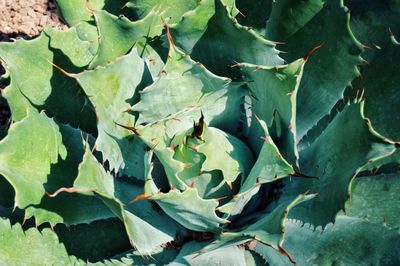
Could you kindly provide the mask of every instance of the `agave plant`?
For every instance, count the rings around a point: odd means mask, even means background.
[[[400,109],[399,71],[396,65],[400,58],[400,47],[396,38],[400,33],[400,1],[314,0],[301,1],[281,0],[234,1],[228,0],[117,0],[57,0],[59,7],[70,28],[64,31],[47,28],[36,38],[0,44],[0,59],[7,72],[0,81],[7,86],[1,93],[11,109],[11,126],[1,130],[0,153],[0,264],[11,265],[296,265],[400,265],[400,177],[399,173]]]

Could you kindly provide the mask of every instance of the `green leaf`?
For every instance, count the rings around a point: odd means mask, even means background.
[[[150,149],[154,149],[154,151],[164,168],[168,181],[170,187],[177,188],[182,190],[186,188],[187,186],[180,178],[178,174],[184,170],[184,163],[174,159],[175,152],[170,146],[172,140],[177,133],[188,130],[192,127],[192,121],[197,120],[200,111],[196,108],[190,108],[161,120],[136,128],[132,128],[135,134],[139,136]]]
[[[238,22],[243,25],[254,28],[258,33],[264,36],[268,18],[269,18],[272,6],[280,3],[281,1],[276,2],[269,0],[254,0],[250,2],[245,0],[236,0],[238,9],[242,12],[237,17]]]
[[[351,15],[351,19],[350,23],[351,29],[358,40],[369,48],[364,50],[362,56],[368,61],[370,61],[377,56],[380,50],[385,48],[390,45],[390,41],[388,37],[390,32],[397,36],[400,34],[400,26],[398,22],[398,18],[400,14],[400,3],[396,0],[381,1],[365,0],[361,4],[356,0],[345,0],[346,6],[350,9]]]
[[[99,219],[106,219],[115,216],[103,202],[96,197],[77,194],[63,194],[54,198],[50,198],[44,195],[39,205],[26,207],[24,219],[28,219],[34,216],[36,225],[40,225],[47,222],[52,226],[62,223],[68,226],[92,222]]]
[[[191,241],[193,242],[186,243],[183,247],[175,261],[167,265],[176,266],[186,265],[197,266],[208,265],[212,266],[223,265],[246,265],[245,256],[245,249],[235,246],[225,247],[202,254],[193,253],[205,247],[205,243],[199,243]]]
[[[369,171],[370,175],[374,175],[378,172],[389,173],[395,173],[398,171],[398,167],[400,164],[400,149],[397,149],[397,150],[388,156],[379,159],[368,163],[368,164],[364,165],[360,171],[361,174],[361,172],[365,173],[365,171]]]
[[[299,141],[307,132],[311,128],[323,117],[327,114],[343,95],[345,89],[350,83],[359,73],[357,65],[361,63],[361,46],[355,38],[349,28],[350,17],[342,3],[338,1],[326,1],[322,9],[315,15],[309,14],[312,18],[300,28],[291,35],[283,36],[278,40],[287,43],[281,48],[288,53],[282,55],[286,60],[290,62],[301,57],[305,57],[307,62],[299,89],[297,100],[297,140]],[[297,1],[290,1],[290,5],[286,8],[282,9],[283,14],[276,16],[290,18],[293,6],[297,6],[296,12],[306,12],[309,8],[314,7],[314,1],[301,2]],[[308,53],[319,45],[323,45],[312,56]],[[282,24],[290,23],[294,21],[282,20]],[[304,2],[304,8],[300,8]],[[293,26],[298,27],[297,23]]]
[[[113,14],[118,15],[122,13],[126,15],[133,15],[130,11],[123,7],[128,0],[92,0],[88,1],[84,0],[56,0],[62,14],[62,16],[69,26],[76,26],[79,37],[83,40],[89,41],[91,45],[90,46],[90,51],[92,55],[95,55],[98,47],[98,34],[90,9],[99,10],[105,10]]]
[[[56,234],[49,229],[45,229],[40,232],[36,228],[31,228],[24,232],[19,223],[12,226],[8,220],[0,218],[0,242],[2,243],[2,247],[0,250],[0,263],[6,265],[12,263],[15,265],[54,265],[58,264],[71,265],[83,265],[83,261],[78,261],[75,257],[69,256],[63,244],[60,244]]]
[[[162,17],[168,20],[168,24],[173,24],[178,23],[182,19],[182,15],[188,11],[196,8],[199,4],[199,0],[187,0],[183,2],[180,0],[171,0],[167,1],[163,0],[130,0],[126,5],[127,8],[133,9],[138,16],[139,19],[143,19],[150,14],[155,16]],[[158,10],[156,14],[151,14],[154,10]]]
[[[196,160],[195,154],[201,154],[205,156],[200,161],[200,171],[210,172],[218,170],[222,172],[224,180],[229,183],[234,182],[240,174],[247,176],[254,162],[253,155],[247,146],[239,139],[216,128],[203,125],[201,137],[201,141],[191,135],[194,129],[192,128],[185,132],[181,135],[177,135],[172,141],[171,145],[179,147],[175,154],[175,158],[183,154],[190,158],[181,158],[185,160]],[[194,149],[194,152],[190,151]],[[198,175],[198,171],[195,175]]]
[[[175,42],[178,46],[183,48],[187,51],[191,51],[196,43],[197,43],[207,29],[208,22],[215,13],[215,0],[202,0],[204,1],[199,1],[198,6],[194,9],[183,14],[182,19],[179,23],[170,26],[171,35],[172,35]]]
[[[256,247],[255,245],[254,251],[262,257],[267,263],[267,265],[278,265],[276,266],[285,265],[289,265],[287,266],[293,265],[290,261],[288,257],[283,254],[280,253],[276,250],[269,246],[261,243],[257,241]]]
[[[220,211],[232,215],[239,215],[250,200],[259,190],[262,184],[270,183],[288,176],[294,174],[294,170],[287,161],[283,158],[278,149],[270,137],[267,126],[263,120],[257,120],[264,131],[263,138],[264,136],[264,142],[257,159],[248,176],[244,180],[237,195],[229,202],[217,209]]]
[[[133,9],[141,19],[133,22],[123,17],[117,17],[105,11],[96,11],[94,14],[99,33],[99,48],[95,58],[91,64],[91,67],[102,65],[116,58],[125,54],[136,43],[146,43],[149,38],[153,38],[162,34],[164,24],[163,19],[167,23],[175,24],[181,20],[184,13],[193,9],[199,4],[198,1],[193,0],[182,2],[178,0],[169,1],[149,0],[140,0],[142,1],[128,2],[127,7]]]
[[[159,266],[163,266],[170,262],[174,260],[178,254],[178,252],[176,249],[164,248],[166,249],[160,247],[155,250],[149,257],[145,257],[136,251],[130,251],[120,255],[116,256],[110,260],[106,260],[101,263],[93,264],[96,266],[104,265],[109,266],[123,266],[138,265]]]
[[[381,225],[374,225],[360,219],[343,216],[338,218],[334,225],[330,224],[323,232],[320,228],[315,228],[307,226],[303,226],[301,222],[288,221],[285,237],[284,248],[298,265],[372,265],[376,264],[383,265],[396,265],[400,263],[398,252],[400,245],[399,231],[394,229],[389,229]],[[290,265],[289,263],[281,264],[271,257],[269,261],[272,265]]]
[[[400,100],[399,84],[400,80],[396,68],[387,66],[394,66],[400,59],[400,45],[389,41],[389,38],[387,38],[389,42],[384,48],[376,51],[375,56],[368,64],[362,68],[362,79],[353,82],[355,88],[364,91],[365,101],[365,116],[370,119],[374,129],[384,136],[396,142],[400,141],[400,115],[392,115],[400,112],[400,108],[398,104]]]
[[[61,50],[64,55],[68,57],[72,64],[77,67],[84,67],[88,65],[93,58],[93,56],[90,52],[90,42],[86,41],[82,41],[78,36],[76,27],[72,27],[67,30],[63,31],[59,31],[52,28],[46,28],[45,33],[50,39],[50,47],[56,49]]]
[[[43,33],[35,39],[29,41],[23,40],[19,40],[13,43],[6,43],[4,42],[0,44],[0,58],[4,63],[10,74],[11,84],[1,93],[7,100],[12,112],[12,120],[19,121],[31,111],[45,109],[48,114],[55,117],[59,121],[63,123],[70,123],[75,126],[78,126],[88,132],[95,132],[94,125],[95,121],[95,117],[92,106],[88,102],[86,96],[75,81],[67,77],[51,65],[51,62],[61,67],[67,71],[73,72],[79,69],[71,63],[67,56],[71,56],[71,50],[82,49],[86,43],[82,41],[76,42],[74,38],[70,38],[73,31],[57,32],[55,39],[65,36],[63,48],[67,51],[65,56],[62,50],[49,48],[50,37]]]
[[[105,171],[95,158],[87,147],[80,169],[78,176],[75,181],[72,191],[88,195],[98,195],[109,208],[123,221],[131,243],[141,254],[150,254],[151,251],[162,244],[173,241],[181,227],[162,213],[155,211],[148,200],[143,199],[133,204],[128,203],[144,191],[142,187],[129,184],[118,179],[114,179],[110,174]]]
[[[256,116],[267,123],[271,136],[275,141],[282,154],[291,164],[295,165],[298,157],[296,146],[296,100],[298,88],[302,77],[305,60],[300,59],[288,65],[273,67],[269,67],[246,64],[240,64],[238,65],[245,76],[246,83],[250,90],[252,95],[251,103],[253,116]],[[263,140],[259,137],[264,136],[264,129],[255,120],[250,126],[249,141],[254,151],[259,152],[263,144]]]
[[[365,218],[370,222],[380,224],[384,223],[391,227],[400,227],[400,222],[399,218],[400,208],[397,202],[399,202],[400,174],[380,174],[382,175],[355,178],[351,185],[351,196],[346,205],[345,211],[347,216],[354,217]]]
[[[281,0],[273,2],[271,6],[270,16],[266,25],[266,37],[272,40],[281,41],[285,40],[289,37],[295,34],[304,27],[307,27],[307,23],[317,15],[321,10],[326,2],[330,2],[325,0],[308,0],[304,1],[288,0]]]
[[[169,57],[163,70],[160,77],[150,86],[140,92],[140,102],[133,107],[133,110],[139,112],[138,124],[154,122],[194,106],[203,111],[206,122],[211,126],[215,126],[227,132],[234,133],[241,117],[241,106],[243,102],[243,98],[246,94],[246,90],[242,89],[239,85],[231,83],[229,79],[217,76],[213,74],[205,68],[194,61],[171,43],[170,44]],[[190,124],[194,121],[190,119]]]
[[[167,214],[185,227],[193,231],[208,232],[212,231],[214,232],[218,232],[220,224],[226,223],[226,220],[220,218],[216,215],[215,210],[219,203],[216,199],[210,199],[206,200],[199,197],[197,189],[188,187],[185,191],[181,192],[177,190],[173,190],[167,193],[160,193],[151,197],[151,199],[155,200],[158,204]]]
[[[72,254],[82,260],[91,262],[95,262],[110,258],[125,252],[131,249],[131,246],[125,230],[124,225],[119,219],[115,218],[114,219],[100,220],[95,221],[89,224],[81,224],[67,227],[63,225],[57,225],[54,229],[58,236],[60,242],[64,244],[68,254]]]
[[[64,186],[71,186],[78,172],[78,164],[82,161],[83,151],[82,132],[67,125],[58,125],[43,113],[39,114],[33,113],[14,125],[7,138],[0,144],[3,148],[0,157],[3,161],[3,173],[16,191],[16,206],[23,208],[27,207],[25,214],[25,220],[34,216],[36,225],[48,222],[53,226],[58,223],[64,223],[68,225],[82,223],[89,223],[95,220],[107,218],[114,216],[101,201],[95,198],[77,195],[64,195],[58,198],[51,198],[45,195],[45,191],[51,193]]]
[[[105,11],[95,11],[95,18],[99,33],[99,46],[95,57],[90,65],[90,69],[100,65],[104,65],[115,60],[117,58],[126,54],[133,46],[137,42],[145,43],[147,38],[158,36],[162,34],[163,25],[160,17],[156,15],[156,10],[141,20],[133,22],[124,17],[117,17]]]
[[[144,179],[144,167],[143,163],[144,151],[144,145],[139,138],[133,138],[129,130],[122,128],[117,124],[129,125],[135,123],[135,117],[128,112],[131,107],[130,103],[135,93],[136,88],[141,81],[144,69],[144,62],[138,55],[135,47],[128,55],[122,57],[113,63],[104,67],[100,67],[94,70],[83,72],[74,76],[90,99],[96,111],[97,118],[98,136],[96,143],[97,149],[102,152],[103,158],[109,162],[111,170],[114,169],[117,173],[135,177],[139,179]]]
[[[33,112],[25,118],[11,127],[7,137],[0,142],[0,172],[15,189],[15,202],[17,207],[24,208],[31,204],[39,204],[45,192],[43,184],[48,181],[48,176],[51,172],[51,165],[57,163],[60,159],[64,161],[68,153],[62,142],[62,137],[59,128],[55,122],[43,113],[38,114]]]
[[[275,49],[275,44],[263,38],[252,30],[238,24],[234,18],[230,16],[226,6],[220,3],[220,1],[216,1],[215,13],[208,23],[207,29],[200,39],[193,48],[183,46],[184,51],[188,51],[193,59],[202,63],[210,70],[214,73],[225,76],[237,77],[238,73],[234,73],[231,66],[239,62],[245,62],[262,65],[272,66],[282,64],[283,60],[278,55],[279,51]]]
[[[314,198],[317,194],[309,194],[311,195],[301,194],[292,201],[279,204],[273,211],[264,215],[256,221],[245,228],[236,232],[225,232],[219,236],[219,238],[206,248],[205,251],[217,249],[224,246],[235,245],[252,240],[256,240],[261,242],[276,249],[280,248],[284,239],[285,229],[286,225],[285,224],[289,213],[293,207]]]
[[[299,160],[301,173],[310,177],[308,178],[285,179],[285,187],[282,192],[281,200],[289,199],[307,191],[311,193],[318,193],[318,197],[312,201],[307,202],[296,208],[294,208],[289,217],[301,220],[306,223],[310,223],[314,226],[322,225],[323,226],[333,221],[337,213],[344,208],[344,204],[348,197],[348,188],[351,180],[357,173],[361,167],[369,161],[373,161],[394,152],[394,145],[387,143],[380,137],[376,135],[368,122],[362,117],[363,104],[357,103],[358,104],[347,105],[342,112],[338,113],[322,134],[307,148],[301,151]]]

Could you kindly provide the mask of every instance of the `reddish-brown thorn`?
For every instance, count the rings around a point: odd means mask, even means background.
[[[161,18],[162,20],[163,25],[167,32],[167,36],[169,43],[172,46],[170,47],[175,47],[175,45],[171,35],[169,27],[163,18]]]
[[[293,265],[297,265],[296,263],[288,252],[283,249],[284,248],[278,247],[276,250],[280,253],[286,256],[290,261]]]
[[[291,174],[291,176],[298,177],[308,178],[313,179],[318,179],[318,177],[309,176],[298,172],[293,172],[295,173]]]
[[[266,142],[271,143],[272,141],[270,137],[262,137],[264,136],[261,137],[259,138]]]
[[[50,64],[62,73],[67,76],[71,78],[75,78],[75,76],[76,75],[69,73],[63,69],[59,66],[55,64],[49,60],[47,60]]]
[[[254,72],[262,69],[262,67],[260,66],[256,66],[254,70],[253,69]]]
[[[175,144],[173,143],[172,142],[171,147],[171,148],[173,152],[175,148]]]
[[[233,190],[232,182],[230,181],[226,181],[226,183],[231,191]]]
[[[129,202],[129,204],[135,203],[137,201],[142,199],[146,199],[151,197],[151,196],[143,194],[139,194],[141,195],[136,196],[134,199]]]
[[[195,182],[193,181],[189,187],[193,189],[194,187],[195,189]]]
[[[52,194],[51,194],[46,191],[45,193],[47,196],[52,198],[57,196],[59,194],[63,192],[71,193],[75,193],[79,190],[73,187],[70,188],[61,188],[57,190],[57,191]]]
[[[122,125],[116,122],[114,122],[115,124],[124,128],[130,130],[136,134],[137,136],[141,136],[141,135],[138,131],[136,127],[132,126],[128,126]]]
[[[256,246],[257,242],[256,240],[252,240],[250,241],[249,241],[245,243],[248,249],[250,250],[254,250]]]
[[[94,15],[95,10],[90,7],[89,0],[86,0],[85,5],[85,7],[92,16]]]
[[[325,44],[323,43],[319,45],[318,45],[313,48],[305,55],[303,59],[306,61],[307,61],[312,54],[313,54]]]

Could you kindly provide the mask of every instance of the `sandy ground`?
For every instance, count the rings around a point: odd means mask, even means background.
[[[57,7],[54,3],[54,0],[0,0],[0,41],[9,41],[14,38],[21,38],[27,36],[33,37],[37,35],[47,26],[55,27],[61,29],[66,27],[60,19],[59,13]],[[5,100],[0,97],[0,130],[9,123],[10,111]],[[4,74],[4,70],[0,64],[0,76]],[[4,87],[0,81],[0,92]]]
[[[59,14],[56,6],[53,1],[43,0],[0,0],[0,33],[4,41],[10,37],[8,36],[15,37],[22,35],[34,36],[39,34],[43,29],[45,27],[49,25],[54,27],[61,28],[65,27],[59,18]]]

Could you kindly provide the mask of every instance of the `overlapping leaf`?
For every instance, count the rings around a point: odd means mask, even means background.
[[[321,135],[308,148],[303,150],[300,154],[300,170],[303,174],[314,178],[286,180],[281,200],[289,199],[307,191],[311,193],[318,193],[318,197],[312,201],[304,203],[292,211],[290,217],[301,220],[306,223],[310,223],[315,226],[321,225],[323,226],[333,221],[337,213],[344,208],[344,204],[348,197],[348,188],[351,180],[360,168],[369,161],[372,161],[389,154],[394,151],[394,145],[386,142],[380,137],[374,134],[373,130],[368,122],[362,117],[362,110],[363,104],[358,103],[346,106],[344,110],[336,116]]]
[[[151,204],[148,200],[142,200],[133,204],[129,205],[130,200],[134,198],[141,193],[141,187],[129,184],[123,181],[114,178],[101,167],[87,145],[85,154],[77,177],[72,188],[63,188],[54,196],[63,191],[79,193],[86,195],[98,195],[103,202],[123,221],[131,243],[141,254],[150,254],[157,247],[173,240],[181,229],[176,223],[165,215],[154,210]]]
[[[359,73],[357,67],[361,62],[361,46],[355,38],[349,28],[350,17],[343,4],[338,1],[326,1],[321,9],[321,1],[285,1],[285,7],[277,11],[276,19],[283,17],[283,19],[276,22],[286,28],[288,34],[274,40],[285,42],[281,49],[287,52],[281,56],[290,62],[305,56],[317,46],[322,45],[319,50],[309,58],[304,70],[304,74],[299,89],[297,100],[297,109],[296,128],[298,141],[323,117],[328,113],[338,100],[342,98],[344,90]],[[293,12],[303,14],[300,25],[292,20]],[[275,8],[279,8],[280,4],[273,6],[272,14]],[[296,16],[297,20],[301,18]]]
[[[252,30],[237,23],[233,17],[231,17],[226,7],[220,1],[216,1],[214,16],[209,20],[207,29],[193,48],[183,46],[182,48],[189,53],[193,59],[199,61],[214,73],[221,75],[239,78],[238,73],[232,72],[231,66],[239,62],[253,63],[258,65],[275,66],[283,63],[283,61],[279,56],[279,51],[275,48],[275,44],[263,38]]]
[[[19,40],[14,43],[0,43],[0,58],[4,63],[9,72],[11,84],[1,93],[7,100],[12,112],[12,119],[17,122],[27,115],[28,111],[31,111],[44,109],[58,120],[64,123],[70,123],[83,129],[88,132],[95,132],[94,126],[95,120],[93,109],[86,97],[75,81],[68,78],[63,74],[55,69],[51,64],[52,62],[68,71],[78,71],[77,67],[85,64],[88,59],[75,59],[76,53],[78,50],[80,55],[86,54],[88,48],[87,43],[77,39],[76,33],[73,29],[65,32],[49,31],[30,41]],[[49,48],[49,45],[53,45],[58,49]],[[58,40],[63,38],[63,44]]]
[[[2,247],[0,251],[0,263],[5,265],[12,263],[15,265],[52,265],[56,264],[75,265],[85,264],[74,257],[69,255],[65,249],[64,245],[60,244],[56,234],[49,229],[45,229],[40,232],[36,229],[32,228],[24,232],[19,224],[11,226],[10,221],[0,218],[0,242],[2,243]]]
[[[373,225],[360,219],[345,217],[339,217],[335,225],[330,224],[323,232],[319,229],[311,228],[307,226],[303,226],[298,222],[288,221],[287,223],[284,246],[285,250],[290,254],[295,262],[299,265],[317,264],[318,265],[330,265],[335,263],[347,265],[369,265],[373,264],[388,265],[395,265],[399,263],[398,252],[400,248],[399,233],[397,229],[389,229],[381,225]],[[290,265],[289,263],[281,264],[272,259],[267,261],[274,265]]]
[[[256,116],[267,123],[272,138],[277,144],[281,151],[283,156],[291,163],[295,165],[298,157],[296,145],[296,104],[299,85],[302,77],[305,60],[300,59],[288,65],[273,67],[269,67],[246,64],[239,64],[240,69],[244,73],[247,83],[252,95],[251,104],[253,116]],[[260,125],[254,118],[250,128],[249,141],[254,151],[259,152],[263,144],[263,140],[259,138],[264,135],[264,131]]]
[[[139,179],[143,179],[143,167],[144,145],[138,138],[132,138],[129,131],[117,125],[122,124],[127,125],[134,124],[135,117],[128,112],[137,87],[142,80],[144,69],[144,62],[138,55],[135,47],[129,54],[121,58],[112,64],[89,71],[83,72],[74,76],[87,94],[95,109],[97,117],[98,135],[96,142],[97,149],[103,153],[103,158],[109,162],[110,168],[121,174],[125,174],[135,177]]]
[[[375,223],[380,224],[384,223],[391,227],[399,227],[400,223],[400,212],[398,203],[400,199],[399,198],[400,174],[381,174],[383,175],[375,176],[361,177],[357,178],[352,182],[351,189],[351,196],[346,205],[346,214],[352,217],[364,218],[369,221]]]

